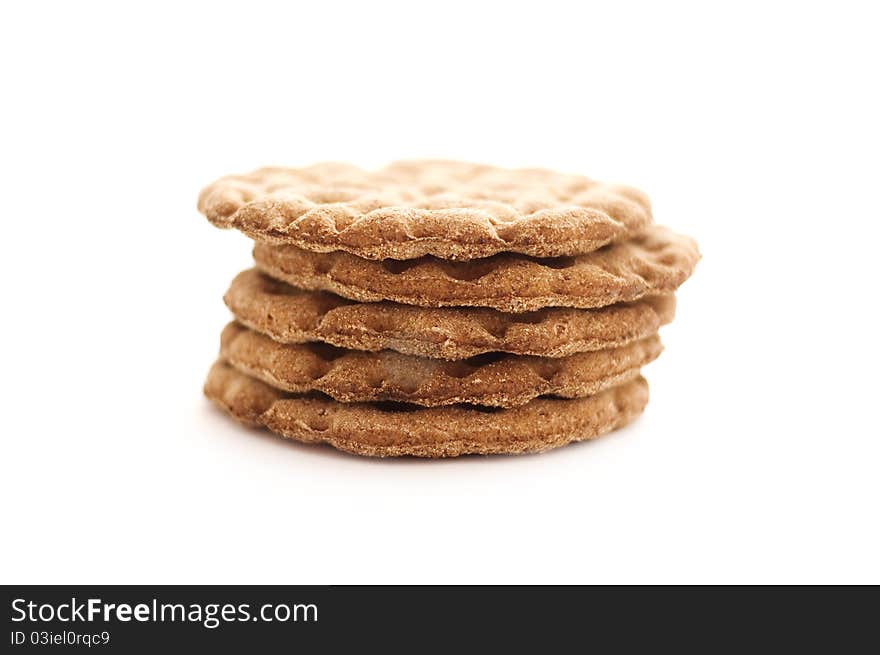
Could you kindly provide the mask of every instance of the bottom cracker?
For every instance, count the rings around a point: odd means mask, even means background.
[[[393,403],[340,403],[324,396],[289,394],[239,372],[224,362],[218,360],[209,372],[204,389],[205,395],[234,418],[248,425],[266,427],[282,436],[308,443],[325,442],[343,451],[369,456],[453,457],[466,454],[508,454],[545,451],[576,441],[592,439],[625,425],[641,414],[648,401],[648,383],[641,377],[590,397],[576,399],[538,398],[520,407],[509,409],[491,409],[468,406],[425,408]]]

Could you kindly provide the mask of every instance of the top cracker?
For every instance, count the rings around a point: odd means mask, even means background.
[[[369,259],[409,259],[430,255],[453,260],[470,260],[509,251],[537,257],[571,256],[587,253],[639,231],[652,222],[650,204],[645,194],[633,188],[600,183],[581,176],[558,173],[542,169],[503,169],[486,165],[445,161],[400,161],[374,172],[339,163],[323,163],[304,168],[263,168],[248,174],[223,177],[205,188],[199,196],[198,209],[217,227],[235,227],[256,240],[291,245],[318,252],[341,250]]]

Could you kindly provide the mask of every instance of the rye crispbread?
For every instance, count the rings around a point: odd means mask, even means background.
[[[510,314],[487,308],[425,308],[386,302],[358,303],[327,293],[301,290],[251,269],[238,274],[223,299],[239,322],[282,343],[320,341],[348,349],[374,351],[388,349],[412,355],[450,360],[459,360],[490,352],[501,352],[548,357],[565,357],[576,353],[618,347],[656,333],[659,327],[672,321],[675,311],[675,298],[671,295],[649,297],[638,301],[593,309],[547,308],[528,313]]]
[[[426,408],[391,403],[340,403],[325,396],[287,394],[242,373],[219,360],[209,372],[204,389],[206,396],[239,421],[252,426],[264,426],[285,437],[308,443],[327,443],[341,450],[363,455],[383,457],[389,456],[452,457],[467,454],[495,454],[543,451],[577,441],[592,439],[629,423],[642,412],[648,400],[647,382],[641,377],[586,398],[570,399],[538,398],[522,406],[510,409],[489,409],[466,405]]]
[[[516,313],[551,307],[593,308],[637,300],[646,296],[673,292],[691,275],[700,256],[695,241],[659,226],[653,226],[632,239],[610,245],[591,253],[574,257],[539,259],[506,253],[484,259],[465,262],[452,262],[431,257],[402,261],[393,260],[377,261],[363,259],[345,252],[315,253],[293,246],[256,243],[254,257],[258,267],[269,275],[304,289],[327,291],[355,300],[370,302],[384,300],[427,307],[478,306]]]
[[[302,168],[263,168],[248,174],[223,177],[202,190],[197,207],[216,227],[235,227],[256,240],[280,244],[292,244],[315,252],[346,251],[367,259],[408,259],[431,255],[453,260],[470,260],[509,251],[539,257],[575,256],[624,239],[652,223],[650,203],[644,193],[630,187],[604,184],[579,176],[538,169],[511,170],[478,164],[443,161],[403,161],[371,173],[347,164],[328,163]]]
[[[293,393],[321,392],[341,402],[395,401],[431,407],[463,403],[505,408],[522,405],[539,396],[550,395],[566,398],[584,397],[637,378],[641,367],[653,361],[663,351],[659,338],[655,335],[618,348],[577,354],[564,358],[555,359],[494,353],[454,362],[412,356],[390,351],[374,353],[346,350],[319,343],[284,345],[232,321],[221,334],[220,357],[235,368],[272,386]]]

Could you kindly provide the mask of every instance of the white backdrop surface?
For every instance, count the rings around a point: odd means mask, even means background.
[[[0,9],[3,318],[0,582],[11,583],[880,582],[878,510],[877,346],[878,128],[877,41],[867,3],[740,3],[726,10],[704,3],[331,3],[155,3],[139,11],[120,3],[21,4]],[[680,293],[677,320],[662,332],[666,353],[646,370],[653,399],[641,420],[614,436],[537,456],[429,461],[374,461],[286,442],[232,424],[200,395],[228,313],[220,299],[233,275],[250,264],[248,239],[214,229],[194,210],[198,190],[217,176],[270,164],[303,165],[333,158],[373,167],[394,159],[426,156],[555,168],[639,186],[651,194],[656,220],[699,240],[704,259]]]

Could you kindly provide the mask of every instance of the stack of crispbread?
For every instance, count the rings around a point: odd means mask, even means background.
[[[200,193],[199,208],[215,226],[237,228],[255,240],[255,267],[235,277],[224,299],[236,318],[222,331],[220,355],[205,383],[205,395],[237,419],[303,442],[325,442],[343,450],[370,456],[410,455],[430,457],[539,451],[598,436],[629,423],[644,410],[649,391],[639,369],[661,354],[658,328],[674,318],[674,291],[690,276],[700,256],[693,240],[653,224],[647,196],[634,189],[540,169],[510,170],[456,161],[397,162],[374,173],[343,164],[323,164],[301,169],[267,168],[218,180]]]

